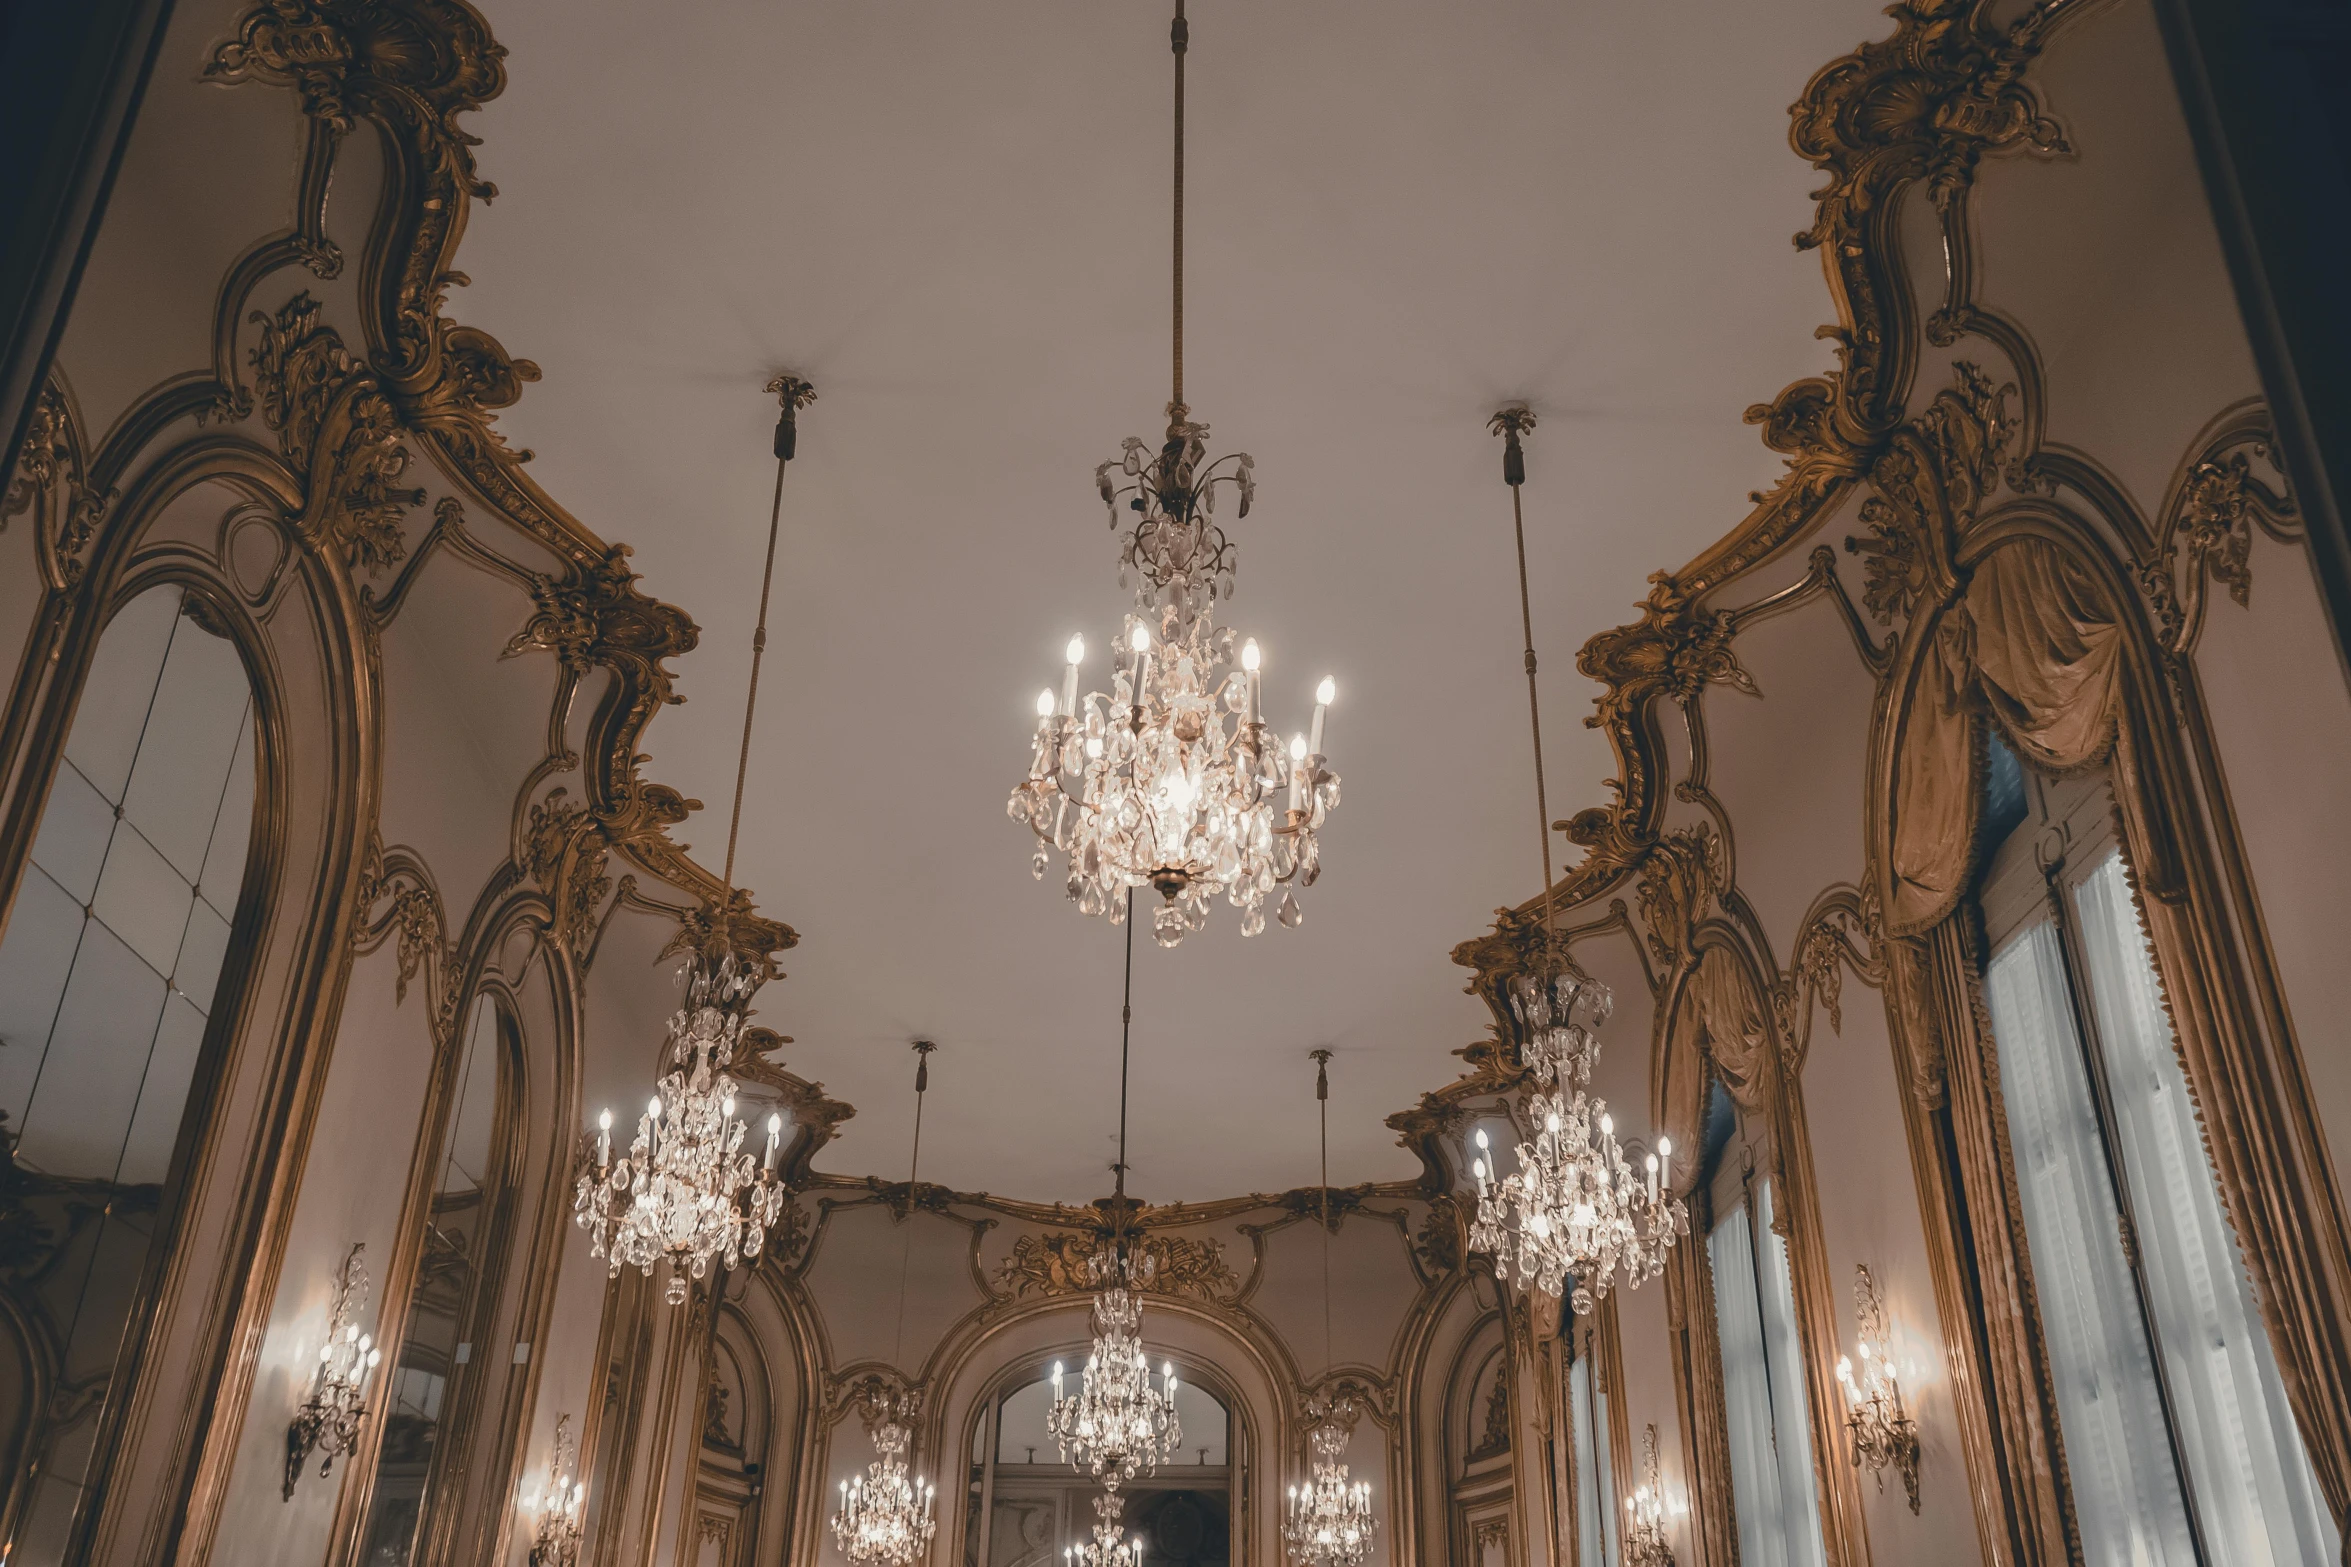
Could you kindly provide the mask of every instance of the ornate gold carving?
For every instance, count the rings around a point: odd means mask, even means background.
[[[1089,1263],[1110,1242],[1108,1232],[1063,1232],[1020,1236],[995,1275],[998,1288],[1015,1300],[1028,1295],[1079,1294],[1091,1289]],[[1128,1238],[1128,1245],[1157,1264],[1155,1274],[1139,1288],[1153,1294],[1188,1294],[1211,1300],[1228,1298],[1238,1291],[1240,1281],[1224,1258],[1222,1243],[1212,1238],[1196,1239],[1180,1236],[1148,1235]]]
[[[0,532],[11,518],[31,512],[36,530],[37,554],[46,580],[53,591],[69,591],[79,583],[90,548],[119,492],[111,488],[101,490],[90,477],[84,439],[72,403],[60,380],[54,374],[37,397],[0,498]]]
[[[1882,434],[1899,411],[1909,365],[1909,291],[1892,229],[1896,193],[1920,180],[1939,211],[1949,212],[1969,186],[1983,156],[2005,153],[2058,154],[2071,149],[2022,75],[2068,0],[2044,0],[2003,32],[1989,25],[1985,0],[1919,0],[1890,8],[1897,25],[1893,37],[1862,46],[1816,73],[1791,111],[1791,146],[1829,177],[1815,197],[1815,223],[1794,239],[1800,249],[1819,249],[1842,324],[1821,330],[1837,344],[1840,372],[1784,391],[1765,420],[1767,434],[1801,432],[1806,445],[1867,446]]]
[[[1662,966],[1669,968],[1692,949],[1695,927],[1731,881],[1724,841],[1709,823],[1703,823],[1661,835],[1643,855],[1638,872],[1636,902],[1650,948]]]
[[[459,998],[447,978],[456,961],[456,944],[447,938],[447,921],[442,899],[421,859],[404,847],[387,848],[372,834],[353,900],[360,915],[353,928],[354,949],[361,954],[373,952],[392,939],[396,953],[395,1002],[404,1001],[411,983],[423,975],[436,1039],[448,1038],[454,1029]]]
[[[285,461],[305,482],[309,500],[298,525],[311,540],[340,549],[348,563],[378,572],[406,553],[400,527],[406,507],[422,503],[423,490],[393,488],[409,461],[399,422],[375,375],[347,352],[337,331],[321,322],[321,304],[305,292],[296,294],[273,317],[258,310],[249,318],[262,327],[251,357],[264,422],[278,434]]]
[[[1475,1463],[1508,1452],[1511,1447],[1509,1369],[1509,1356],[1496,1356],[1494,1378],[1484,1407],[1484,1422],[1479,1438],[1466,1455],[1468,1462]]]
[[[566,799],[567,791],[559,786],[528,809],[523,867],[546,894],[553,913],[552,936],[578,959],[584,959],[598,928],[597,912],[614,887],[609,873],[609,836],[584,803]]]
[[[2238,606],[2249,605],[2251,533],[2255,524],[2274,537],[2294,538],[2298,515],[2289,493],[2266,483],[2253,469],[2252,458],[2259,455],[2276,472],[2265,418],[2251,430],[2227,428],[2196,459],[2174,487],[2157,528],[2151,552],[2139,565],[2139,583],[2147,598],[2163,649],[2176,657],[2190,651],[2200,630],[2207,601],[2207,580],[2222,586]]]
[[[1959,586],[1955,561],[1958,539],[1973,523],[1976,510],[1998,486],[2016,425],[2008,403],[2015,386],[1995,386],[1979,367],[1967,361],[1954,361],[1955,386],[1942,390],[1913,424],[1900,433],[1870,471],[1873,493],[1860,510],[1869,536],[1845,539],[1846,549],[1864,560],[1864,604],[1881,624],[1911,618],[1920,604],[1940,604]]]

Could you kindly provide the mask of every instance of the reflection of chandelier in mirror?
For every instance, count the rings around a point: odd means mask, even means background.
[[[1065,1567],[1140,1567],[1143,1545],[1142,1539],[1125,1540],[1122,1523],[1123,1499],[1113,1487],[1096,1497],[1093,1505],[1097,1518],[1090,1540],[1064,1548]]]
[[[1518,1169],[1501,1177],[1486,1132],[1476,1133],[1477,1214],[1470,1233],[1471,1249],[1493,1255],[1498,1272],[1556,1299],[1574,1277],[1573,1310],[1587,1314],[1613,1287],[1620,1267],[1629,1288],[1660,1272],[1667,1251],[1688,1228],[1685,1203],[1671,1191],[1671,1139],[1661,1136],[1638,1178],[1626,1161],[1605,1102],[1586,1092],[1600,1050],[1596,1033],[1613,1004],[1605,986],[1574,969],[1552,928],[1553,880],[1520,491],[1525,479],[1522,438],[1536,423],[1530,410],[1518,405],[1494,414],[1490,427],[1505,438],[1504,476],[1512,495],[1542,857],[1544,907],[1533,973],[1517,981],[1511,999],[1521,1041],[1520,1062],[1534,1082],[1523,1109],[1534,1133],[1517,1147]]]
[[[782,404],[773,445],[777,468],[721,897],[711,912],[708,940],[688,958],[684,1004],[669,1022],[670,1069],[661,1079],[626,1157],[615,1164],[610,1153],[611,1112],[600,1115],[594,1166],[578,1176],[574,1218],[591,1236],[591,1256],[610,1256],[609,1274],[634,1265],[649,1277],[658,1260],[670,1264],[665,1298],[674,1305],[721,1259],[729,1269],[761,1253],[766,1231],[781,1215],[785,1193],[775,1174],[782,1118],[769,1116],[764,1161],[755,1161],[742,1147],[748,1129],[735,1115],[737,1084],[728,1071],[741,1044],[753,997],[769,971],[764,959],[745,964],[733,950],[735,895],[733,875],[766,628],[785,471],[796,449],[796,412],[814,400],[814,389],[797,377],[779,376],[766,387]]]
[[[1370,1551],[1377,1525],[1371,1511],[1371,1488],[1367,1481],[1350,1481],[1348,1467],[1342,1458],[1357,1416],[1355,1399],[1343,1394],[1335,1400],[1311,1402],[1306,1408],[1313,1456],[1308,1483],[1288,1487],[1282,1536],[1297,1567],[1358,1567]],[[1308,1052],[1317,1065],[1316,1087],[1320,1136],[1320,1178],[1325,1365],[1334,1363],[1331,1329],[1330,1252],[1331,1226],[1328,1169],[1328,1064],[1334,1052],[1324,1047]]]
[[[1164,898],[1154,917],[1154,938],[1167,947],[1205,925],[1210,904],[1220,894],[1240,910],[1243,935],[1263,931],[1266,901],[1281,887],[1275,915],[1291,927],[1303,917],[1290,888],[1312,885],[1319,873],[1319,832],[1340,791],[1322,753],[1324,720],[1336,688],[1327,677],[1319,685],[1310,730],[1283,744],[1260,707],[1260,648],[1213,622],[1214,600],[1233,595],[1234,550],[1214,518],[1217,487],[1228,485],[1244,518],[1254,497],[1253,460],[1244,453],[1207,460],[1207,426],[1191,422],[1183,397],[1182,315],[1184,66],[1189,31],[1179,0],[1171,34],[1175,58],[1173,387],[1166,438],[1156,451],[1135,436],[1095,474],[1114,529],[1131,513],[1122,553],[1121,583],[1133,581],[1138,601],[1111,656],[1110,690],[1078,696],[1084,638],[1070,639],[1061,693],[1041,691],[1030,773],[1011,795],[1007,810],[1039,837],[1031,869],[1042,880],[1056,852],[1066,857],[1066,892],[1085,913],[1120,922],[1130,912],[1125,890],[1153,886]]]

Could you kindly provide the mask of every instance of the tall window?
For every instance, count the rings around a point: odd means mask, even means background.
[[[1570,1402],[1574,1428],[1572,1437],[1577,1494],[1578,1567],[1605,1567],[1623,1561],[1612,1458],[1607,1378],[1597,1375],[1598,1333],[1586,1326],[1581,1350],[1570,1369]]]
[[[1741,1567],[1825,1567],[1802,1356],[1786,1242],[1773,1228],[1774,1184],[1759,1165],[1758,1148],[1718,1083],[1709,1089],[1710,1190],[1714,1220],[1708,1242]]]
[[[2336,1559],[2337,1549],[2209,1163],[2101,781],[2018,778],[2014,759],[1995,749],[1995,777],[2010,776],[2020,818],[1990,864],[1982,896],[1993,949],[1984,982],[2041,1320],[2086,1567],[2293,1567]]]
[[[115,1365],[136,1319],[187,1101],[221,980],[252,827],[256,781],[250,685],[236,648],[183,613],[183,591],[170,586],[146,592],[117,612],[98,645],[0,951],[0,1108],[10,1146],[3,1166],[12,1260],[0,1282],[13,1329],[41,1341],[37,1354],[55,1379],[0,1390],[0,1438],[17,1447],[16,1476],[38,1476],[6,1501],[12,1563],[59,1561],[81,1507],[98,1424],[113,1401]]]

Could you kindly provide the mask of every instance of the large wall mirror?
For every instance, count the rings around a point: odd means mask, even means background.
[[[179,586],[142,592],[117,612],[97,646],[0,950],[0,1339],[0,1475],[8,1488],[0,1525],[10,1562],[32,1567],[62,1560],[82,1506],[101,1429],[113,1412],[124,1352],[137,1346],[166,1243],[180,1149],[195,1131],[190,1101],[218,1015],[230,1013],[231,937],[256,816],[255,705],[241,654]]]
[[[1013,1386],[982,1402],[972,1429],[965,1567],[1044,1567],[1060,1561],[1065,1548],[1089,1539],[1099,1486],[1062,1461],[1046,1423],[1053,1393],[1049,1366],[1040,1365],[1035,1380]],[[1144,1540],[1144,1557],[1156,1567],[1226,1567],[1232,1558],[1233,1422],[1226,1405],[1179,1366],[1177,1404],[1184,1445],[1169,1463],[1124,1485],[1128,1537]]]
[[[382,1390],[384,1417],[362,1559],[363,1567],[395,1567],[443,1556],[435,1546],[435,1497],[463,1461],[464,1436],[473,1407],[497,1292],[495,1236],[512,1183],[510,1126],[519,1042],[511,1016],[492,995],[477,998],[463,1036],[399,1350]]]

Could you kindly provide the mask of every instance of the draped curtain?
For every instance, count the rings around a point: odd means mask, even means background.
[[[1708,1237],[1741,1567],[1824,1567],[1825,1555],[1810,1441],[1808,1407],[1785,1241],[1771,1229],[1772,1187],[1766,1180],[1753,1184],[1754,1216],[1743,1202],[1718,1221]]]
[[[1622,1560],[1613,1476],[1608,1395],[1604,1387],[1594,1398],[1593,1357],[1588,1353],[1574,1362],[1570,1374],[1571,1413],[1574,1425],[1573,1444],[1577,1489],[1578,1567],[1607,1567]]]
[[[1889,853],[1888,927],[1894,934],[1916,934],[1941,920],[1957,901],[1971,868],[1978,813],[1977,725],[1979,709],[1997,719],[2013,750],[2049,772],[2074,771],[2110,758],[2118,795],[2138,800],[2131,843],[2134,862],[2159,893],[2177,885],[2169,844],[2140,837],[2135,821],[2159,817],[2136,751],[2117,716],[2143,698],[2130,674],[2126,630],[2088,572],[2071,555],[2047,540],[2026,536],[1995,549],[1974,565],[1965,593],[1945,612],[1919,665],[1898,745]]]

